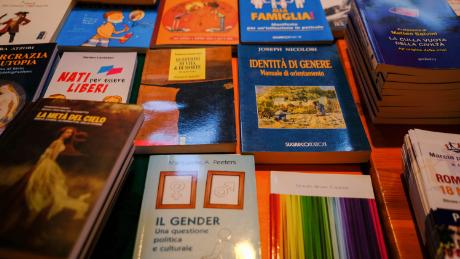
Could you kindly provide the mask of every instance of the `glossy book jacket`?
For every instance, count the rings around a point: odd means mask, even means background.
[[[123,103],[128,103],[137,62],[137,53],[133,52],[114,53],[110,52],[64,52],[55,70],[50,82],[44,95],[45,98],[53,98],[100,101]]]
[[[162,153],[177,152],[183,153],[190,152],[230,152],[235,150],[236,136],[235,130],[234,97],[232,80],[220,80],[208,82],[185,84],[174,84],[163,86],[141,85],[137,103],[144,107],[145,121],[136,139],[135,144],[138,152],[149,150]]]
[[[155,45],[234,45],[239,43],[239,35],[238,0],[166,0],[160,1],[159,16],[155,30],[155,39],[151,47]]]
[[[279,1],[249,0],[239,0],[240,14],[241,42],[262,42],[266,43],[293,42],[331,42],[333,37],[320,0],[301,0],[289,1],[283,0]]]
[[[365,27],[371,45],[378,64],[385,64],[397,66],[433,69],[460,69],[460,61],[458,57],[460,53],[458,46],[460,42],[460,19],[445,0],[410,1],[406,0],[402,1],[386,0],[382,1],[368,0],[355,0],[355,6]]]
[[[40,95],[54,61],[57,51],[56,43],[47,43],[44,44],[8,45],[0,46],[0,78],[0,134],[4,128],[21,110],[26,104],[37,99]]]
[[[133,105],[73,100],[49,99],[41,99],[26,108],[23,112],[4,133],[0,139],[0,185],[2,221],[0,223],[0,257],[41,258],[45,257],[62,258],[77,258],[84,248],[91,244],[91,239],[98,228],[95,222],[99,221],[105,205],[111,198],[113,184],[118,181],[119,171],[132,146],[132,142],[136,132],[143,120],[141,107]]]
[[[57,33],[72,5],[73,0],[44,0],[22,1],[0,0],[0,45],[25,44],[47,43],[54,42]]]
[[[164,155],[160,156],[150,156],[138,228],[134,254],[133,258],[173,258],[177,259],[200,258],[204,259],[219,258],[249,258],[256,259],[260,258],[260,246],[258,212],[254,163],[253,156],[229,155]]]
[[[370,148],[352,96],[335,46],[241,46],[239,48],[239,77],[240,107],[241,113],[240,117],[242,153],[255,153],[256,162],[271,163],[312,163],[365,162],[369,159]]]
[[[157,14],[155,9],[148,7],[124,6],[115,7],[111,6],[105,7],[85,4],[74,7],[68,17],[57,39],[58,45],[66,47],[98,47],[105,48],[109,47],[122,48],[134,48],[149,49]]]

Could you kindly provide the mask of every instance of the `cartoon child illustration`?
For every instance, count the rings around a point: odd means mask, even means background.
[[[123,30],[117,31],[114,24],[118,24],[123,22],[124,16],[122,11],[108,11],[103,16],[106,22],[97,28],[95,35],[91,37],[88,41],[82,44],[82,46],[86,46],[95,47],[97,46],[108,47],[110,39],[118,39],[122,43],[126,42],[130,38],[132,37],[132,33],[127,33],[122,36],[111,36],[121,34],[129,30],[129,26],[125,24]]]
[[[23,26],[31,22],[32,21],[26,18],[28,12],[18,12],[14,14],[17,16],[4,22],[1,22],[2,25],[6,25],[1,29],[0,30],[0,37],[4,35],[4,34],[8,32],[10,37],[9,38],[9,43],[13,43],[16,33],[20,32],[19,31],[19,27],[22,25]]]

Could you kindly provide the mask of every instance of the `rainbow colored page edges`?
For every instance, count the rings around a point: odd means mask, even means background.
[[[292,258],[313,258],[317,259],[326,258],[388,258],[375,201],[370,177],[362,175],[310,174],[283,172],[271,172],[270,216],[271,254],[271,259]]]

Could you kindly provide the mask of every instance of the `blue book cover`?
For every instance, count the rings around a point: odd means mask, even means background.
[[[246,153],[253,153],[258,163],[341,163],[364,162],[368,160],[370,148],[345,76],[335,45],[313,46],[275,46],[239,45],[238,54],[241,132],[241,152]]]
[[[445,0],[426,0],[422,1],[402,0],[356,0],[355,3],[368,34],[370,42],[378,64],[384,64],[396,66],[443,69],[460,68],[460,51],[458,47],[460,43],[460,19]]]
[[[92,5],[79,5],[74,8],[69,15],[61,31],[58,36],[57,41],[59,46],[109,47],[142,48],[149,48],[157,14],[156,9],[144,7],[121,7],[117,8],[112,6],[104,7],[100,6],[96,7]]]
[[[329,42],[333,40],[333,37],[320,1],[318,0],[274,0],[270,1],[264,0],[239,0],[241,42]]]

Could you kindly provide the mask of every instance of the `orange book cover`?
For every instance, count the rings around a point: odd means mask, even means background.
[[[230,45],[239,43],[238,5],[237,0],[166,0],[161,2],[160,16],[157,22],[155,33],[156,37],[155,44],[158,45]]]

